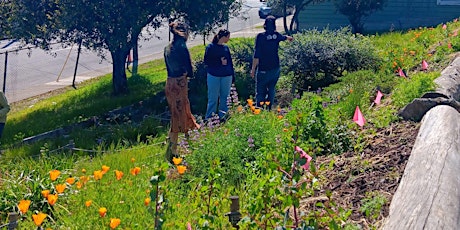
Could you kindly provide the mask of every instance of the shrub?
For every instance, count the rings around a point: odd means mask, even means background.
[[[377,69],[381,62],[368,38],[361,35],[354,35],[346,28],[334,31],[327,29],[321,31],[315,30],[305,31],[296,35],[292,43],[282,45],[282,56],[281,61],[285,72],[292,72],[296,89],[301,92],[311,89],[315,90],[320,87],[324,87],[337,82],[339,77],[343,77],[344,73],[365,69]]]

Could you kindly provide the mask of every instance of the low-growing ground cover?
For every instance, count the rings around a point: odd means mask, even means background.
[[[241,218],[240,229],[273,229],[277,227],[311,229],[378,229],[387,213],[389,204],[403,171],[418,128],[416,123],[399,121],[395,113],[414,98],[433,88],[432,82],[451,58],[449,55],[459,50],[458,39],[453,35],[460,25],[452,21],[447,28],[423,28],[405,33],[397,33],[372,37],[385,64],[380,71],[360,71],[346,74],[339,83],[315,92],[305,92],[302,97],[294,100],[287,106],[268,111],[256,107],[249,98],[241,98],[233,91],[231,116],[225,123],[209,122],[181,142],[182,157],[175,160],[175,166],[166,164],[163,156],[166,125],[160,118],[161,111],[146,112],[146,119],[139,122],[132,118],[133,111],[103,117],[100,112],[92,115],[101,119],[88,129],[79,129],[65,137],[37,143],[35,147],[11,145],[0,158],[0,207],[1,223],[5,223],[9,212],[20,212],[19,229],[30,229],[36,226],[54,229],[185,229],[230,229],[231,225],[226,215],[230,210],[230,196],[239,196]],[[147,71],[131,81],[141,90],[147,85],[159,87],[142,92],[138,98],[116,99],[115,108],[134,103],[137,111],[152,111],[145,95],[159,93],[165,66],[148,64],[145,69],[154,68],[152,72]],[[71,93],[74,102],[84,98],[92,98],[103,101],[102,111],[110,106],[108,94],[98,97],[101,86],[85,91],[85,97]],[[362,128],[351,119],[358,104],[367,121]],[[377,86],[385,94],[380,105],[373,104]],[[418,64],[425,58],[430,62],[430,71],[422,71]],[[85,111],[81,119],[90,117],[91,104],[87,103]],[[397,77],[398,68],[404,68],[409,77]],[[63,116],[64,123],[73,123],[78,119],[69,121]],[[53,112],[60,111],[56,104]],[[75,141],[69,146],[69,138]]]

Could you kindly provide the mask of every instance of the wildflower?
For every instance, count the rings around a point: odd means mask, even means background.
[[[135,158],[131,158],[131,162],[134,163],[135,162]]]
[[[89,181],[89,176],[82,176],[80,177],[80,181],[83,185],[84,184]]]
[[[248,142],[248,146],[251,147],[255,147],[254,142],[254,138],[253,140],[252,136],[249,136],[247,142]]]
[[[121,220],[117,218],[111,218],[110,221],[110,228],[113,229],[117,228],[120,224],[121,222]]]
[[[350,89],[349,92],[350,94],[353,93],[353,89]]]
[[[283,117],[283,115],[278,115],[277,117],[278,119],[282,119]]]
[[[178,165],[182,162],[182,158],[179,158],[173,157],[173,161],[174,165]]]
[[[93,175],[95,180],[99,180],[102,179],[103,173],[101,170],[97,170],[93,172]]]
[[[58,170],[53,170],[49,172],[50,176],[50,179],[53,181],[55,181],[59,176],[61,172]]]
[[[100,217],[105,217],[107,212],[107,209],[105,207],[101,207],[100,209],[99,207],[99,213]]]
[[[122,171],[116,170],[115,171],[115,175],[117,180],[121,180],[123,176],[124,175]]]
[[[186,169],[186,166],[182,165],[177,165],[177,169],[179,174],[181,174],[181,175],[185,173]]]
[[[67,177],[66,182],[71,185],[75,183],[75,178],[71,177],[69,178],[68,179]]]
[[[57,202],[58,196],[57,194],[49,194],[47,197],[47,199],[48,203],[52,206]]]
[[[83,185],[79,180],[77,183],[76,181],[76,185],[77,189],[81,189]]]
[[[81,171],[84,175],[86,173],[86,169],[83,168]]]
[[[144,201],[144,205],[147,206],[150,204],[151,200],[151,198],[145,198]]]
[[[58,193],[59,194],[63,193],[66,187],[66,185],[64,184],[57,184],[55,187],[55,188]]]
[[[240,104],[237,108],[238,113],[239,112],[242,112],[243,110],[243,106],[241,105]]]
[[[255,108],[257,109],[254,109],[253,113],[257,115],[260,114],[261,110],[262,109]]]
[[[102,174],[103,174],[107,173],[110,169],[110,167],[105,165],[103,165],[102,168],[101,172],[102,170]]]
[[[27,212],[31,203],[31,201],[29,200],[21,200],[18,205],[18,207],[21,213],[24,214]]]
[[[130,171],[131,174],[135,176],[139,174],[141,170],[141,168],[139,167],[134,167],[136,168],[132,168]]]
[[[92,200],[89,200],[85,202],[85,206],[88,207],[90,207],[92,203]]]
[[[42,196],[45,198],[47,198],[50,193],[50,190],[44,190],[42,191],[41,192]]]
[[[33,214],[32,217],[32,218],[34,222],[37,227],[41,226],[41,225],[46,217],[47,217],[47,214],[41,212],[37,214]]]

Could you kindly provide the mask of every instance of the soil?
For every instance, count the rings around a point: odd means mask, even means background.
[[[361,226],[364,229],[372,229],[381,227],[385,218],[389,215],[389,206],[394,193],[397,189],[416,138],[419,128],[419,123],[407,121],[402,121],[393,124],[386,128],[379,130],[372,136],[370,136],[368,141],[369,145],[359,152],[349,152],[336,156],[322,156],[317,158],[315,165],[323,164],[332,166],[327,170],[321,170],[320,179],[325,182],[323,187],[314,197],[310,197],[302,200],[300,208],[306,212],[317,209],[315,203],[319,202],[327,202],[326,191],[332,191],[332,199],[337,205],[347,210],[352,210],[352,214],[347,221]],[[366,216],[361,209],[365,199],[374,197],[376,193],[383,197],[387,200],[378,213],[373,217],[370,215]]]

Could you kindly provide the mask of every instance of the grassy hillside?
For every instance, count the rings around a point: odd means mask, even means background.
[[[231,196],[239,196],[242,229],[274,229],[278,226],[323,229],[358,229],[364,225],[357,223],[356,219],[366,219],[366,228],[376,228],[385,215],[384,209],[390,202],[382,191],[369,191],[368,195],[352,207],[341,201],[348,197],[336,197],[326,188],[329,172],[342,172],[351,181],[361,172],[372,169],[373,161],[359,161],[359,156],[369,152],[368,147],[382,129],[402,123],[395,113],[413,99],[435,87],[432,82],[460,49],[460,42],[456,34],[460,26],[459,22],[448,22],[446,30],[442,26],[378,35],[369,37],[384,62],[378,71],[365,70],[346,74],[340,82],[317,92],[308,92],[285,107],[280,107],[271,111],[255,108],[249,98],[238,97],[236,90],[232,90],[232,107],[229,120],[224,124],[214,121],[191,133],[189,138],[181,137],[181,158],[176,159],[175,165],[168,165],[164,158],[167,116],[163,92],[166,72],[163,60],[156,60],[141,66],[138,75],[127,79],[131,94],[121,97],[111,97],[110,75],[85,82],[75,90],[69,89],[44,97],[37,102],[25,101],[13,105],[5,129],[0,160],[0,226],[6,223],[9,212],[20,213],[18,229],[31,229],[39,225],[46,229],[168,229],[184,229],[189,225],[194,229],[230,229],[231,225],[226,214],[230,212]],[[76,124],[83,121],[90,125],[73,126],[63,135],[27,144],[20,142],[25,138],[58,128]],[[353,113],[358,104],[368,122],[361,128],[352,121]],[[341,163],[333,161],[342,155],[355,159],[350,176]],[[378,85],[384,94],[381,105],[372,104]],[[191,49],[196,62],[205,48],[198,46]],[[401,175],[395,172],[383,176],[398,181]],[[429,63],[429,71],[422,71],[420,65],[423,59]],[[398,68],[404,68],[409,77],[396,76]],[[238,43],[241,39],[232,39],[232,43]],[[326,149],[334,155],[324,155]],[[304,203],[313,202],[311,208]],[[37,220],[44,216],[43,224]]]

